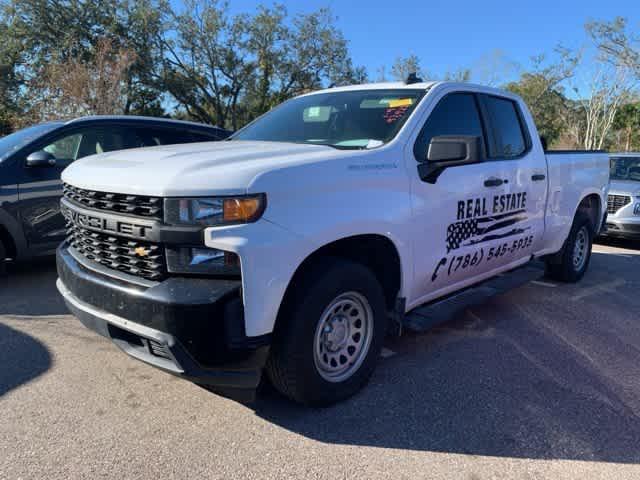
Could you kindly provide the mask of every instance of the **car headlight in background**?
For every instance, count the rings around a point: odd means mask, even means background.
[[[635,207],[634,208],[634,215],[640,215],[640,203],[636,203]]]
[[[216,226],[249,223],[256,221],[261,217],[266,206],[266,197],[263,193],[255,195],[248,195],[228,197],[193,198],[169,198],[165,200],[165,222],[169,224]]]

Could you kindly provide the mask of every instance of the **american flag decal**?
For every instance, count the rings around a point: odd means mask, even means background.
[[[523,233],[528,228],[517,228],[517,224],[527,218],[525,214],[527,211],[523,209],[500,215],[470,219],[450,224],[447,230],[447,253],[460,247],[478,244],[493,240]],[[514,227],[509,230],[505,230],[510,227]]]

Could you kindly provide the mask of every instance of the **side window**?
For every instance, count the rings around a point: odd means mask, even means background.
[[[99,126],[101,127],[88,128],[83,131],[82,139],[77,157],[77,159],[92,155],[113,151],[140,147],[145,146],[140,138],[130,129],[118,126]]]
[[[143,128],[138,129],[137,134],[144,139],[145,146],[152,146],[165,145],[189,143],[193,141],[189,132],[182,130],[170,128]]]
[[[220,136],[214,133],[209,134],[201,132],[191,132],[192,141],[195,142],[204,142],[217,141],[222,139],[222,136]]]
[[[59,160],[71,162],[77,159],[78,152],[82,137],[82,134],[77,132],[58,139],[41,149],[53,155],[57,161]]]
[[[524,153],[527,147],[518,110],[516,104],[512,101],[508,99],[491,96],[487,96],[486,101],[487,109],[491,118],[495,137],[496,147],[490,147],[489,156],[493,158],[509,158],[516,157]]]
[[[439,102],[429,116],[414,146],[414,155],[420,161],[426,160],[428,147],[433,137],[445,135],[454,135],[477,136],[484,142],[482,123],[474,94],[464,93],[455,93],[446,96]]]

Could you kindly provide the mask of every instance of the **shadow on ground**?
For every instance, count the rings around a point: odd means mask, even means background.
[[[52,366],[52,357],[46,346],[31,336],[0,323],[0,397],[11,390],[24,384],[45,373]]]
[[[638,278],[607,292],[607,302],[597,291],[598,286],[621,276],[634,279],[640,262],[610,254],[594,254],[593,265],[608,264],[612,269],[589,273],[580,285],[550,287],[529,285],[475,307],[443,326],[425,335],[410,335],[390,342],[389,347],[398,354],[381,362],[369,386],[361,393],[348,401],[328,409],[311,410],[292,404],[268,389],[255,406],[256,414],[286,429],[322,442],[342,444],[503,457],[640,463],[640,335]]]
[[[40,261],[10,265],[8,274],[4,277],[0,277],[0,315],[32,316],[36,317],[46,315],[63,315],[69,313],[55,285],[57,276],[55,262],[50,259]]]

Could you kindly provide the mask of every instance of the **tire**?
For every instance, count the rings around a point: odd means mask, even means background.
[[[579,281],[584,275],[588,268],[591,257],[594,234],[593,228],[590,217],[583,212],[579,212],[576,216],[573,223],[568,237],[561,251],[546,261],[547,276],[558,281],[569,283],[574,283]],[[581,254],[577,251],[581,249]]]
[[[315,264],[292,286],[293,290],[287,296],[288,300],[278,320],[270,355],[266,368],[267,374],[275,388],[290,399],[308,406],[321,407],[330,405],[350,397],[365,386],[374,370],[382,347],[387,327],[387,316],[383,289],[372,272],[362,265],[347,260],[330,258]]]

